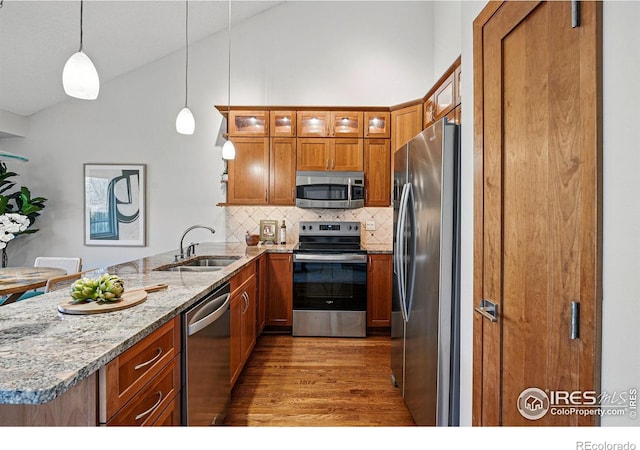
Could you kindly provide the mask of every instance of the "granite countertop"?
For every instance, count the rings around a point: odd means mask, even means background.
[[[102,314],[82,315],[68,315],[58,312],[57,306],[69,298],[66,289],[31,298],[20,302],[0,307],[0,404],[40,404],[49,402],[102,367],[155,330],[185,310],[229,279],[244,266],[265,252],[291,252],[296,244],[247,246],[243,243],[201,243],[197,248],[197,255],[238,256],[238,261],[215,272],[181,272],[157,271],[153,269],[173,263],[176,250],[127,262],[106,268],[106,272],[120,276],[124,281],[126,290],[163,283],[169,284],[167,290],[149,293],[146,301],[131,308]],[[391,245],[367,245],[366,250],[372,253],[391,253]]]
[[[149,293],[146,301],[131,308],[102,314],[82,315],[65,315],[57,311],[57,306],[69,297],[66,289],[31,298],[20,302],[0,307],[0,404],[39,404],[49,402],[97,370],[229,279],[245,265],[267,250],[262,246],[248,247],[244,244],[202,243],[197,248],[198,255],[216,255],[239,256],[238,261],[215,272],[180,272],[154,271],[155,268],[173,262],[174,251],[132,261],[106,268],[106,272],[119,275],[125,281],[125,290],[163,283],[169,284],[167,290]],[[274,246],[280,251],[287,251],[287,246]]]

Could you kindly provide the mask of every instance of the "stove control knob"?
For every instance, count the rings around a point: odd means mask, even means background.
[[[348,230],[352,230],[352,226],[350,224],[348,227]]]
[[[312,230],[313,226],[311,225],[309,225],[309,230]]]
[[[355,228],[356,232],[357,231],[359,227],[356,225]]]

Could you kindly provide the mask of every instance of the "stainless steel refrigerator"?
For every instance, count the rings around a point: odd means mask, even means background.
[[[394,154],[394,183],[393,194],[394,212],[393,279],[391,367],[393,381],[401,391],[405,402],[417,425],[430,426],[459,426],[459,225],[460,182],[459,163],[459,126],[442,119],[412,139]]]

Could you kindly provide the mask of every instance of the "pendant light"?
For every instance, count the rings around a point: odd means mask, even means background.
[[[230,109],[230,87],[231,65],[231,0],[229,0],[228,5],[228,75],[228,98],[227,121],[227,140],[224,144],[222,150],[222,158],[226,160],[230,160],[235,159],[236,151],[235,147],[233,143],[229,138],[229,131]]]
[[[187,105],[188,89],[188,57],[189,53],[188,34],[188,0],[185,0],[185,47],[186,51],[185,72],[185,104],[178,114],[176,120],[176,129],[178,133],[190,135],[194,133],[195,125],[195,120],[193,115]]]
[[[73,54],[67,61],[64,67],[62,76],[63,86],[66,94],[72,97],[88,100],[93,100],[97,98],[99,91],[99,79],[97,71],[92,61],[83,51],[83,1],[81,0],[80,5],[80,46],[79,51]]]

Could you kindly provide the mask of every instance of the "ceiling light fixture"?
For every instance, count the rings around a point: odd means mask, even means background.
[[[193,134],[195,129],[195,120],[193,115],[187,105],[188,91],[188,66],[189,54],[188,31],[188,0],[185,0],[185,47],[186,51],[185,70],[185,101],[184,106],[177,115],[176,122],[176,129],[178,133],[189,135]]]
[[[97,98],[100,86],[98,74],[96,68],[91,60],[83,51],[83,1],[81,0],[80,5],[80,46],[79,51],[73,54],[66,62],[63,71],[62,78],[64,90],[66,94],[72,97],[88,100],[93,100]]]
[[[222,158],[226,160],[230,160],[235,159],[236,154],[236,150],[234,145],[229,137],[230,104],[230,94],[231,60],[231,0],[229,0],[228,5],[228,76],[228,98],[227,121],[227,140],[224,144],[222,148]]]

